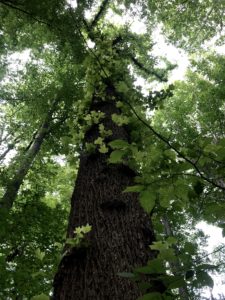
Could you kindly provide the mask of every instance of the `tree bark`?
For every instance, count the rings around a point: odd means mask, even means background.
[[[10,181],[6,187],[5,193],[0,201],[0,209],[3,210],[7,211],[11,209],[16,198],[19,190],[22,183],[37,155],[43,143],[46,136],[49,131],[51,118],[55,108],[56,101],[55,101],[52,106],[52,107],[47,114],[44,121],[35,135],[33,142],[31,144],[22,159],[21,163],[18,168],[13,177]]]
[[[126,299],[133,300],[140,296],[140,291],[137,284],[129,279],[118,276],[118,272],[131,272],[134,267],[145,265],[147,261],[155,256],[155,252],[151,252],[149,245],[154,240],[154,236],[150,218],[140,206],[136,193],[122,193],[127,186],[132,185],[135,174],[126,164],[111,164],[107,162],[109,154],[102,154],[97,151],[93,154],[82,153],[80,159],[80,164],[75,187],[71,201],[71,209],[68,228],[68,237],[73,237],[75,227],[90,224],[93,228],[88,235],[89,247],[69,248],[61,261],[54,282],[54,300],[70,300],[74,299],[85,300],[101,300],[106,299],[119,300]],[[113,113],[119,114],[120,112],[111,98],[114,93],[112,87],[107,87],[107,101],[103,102],[93,96],[91,110],[105,112],[105,117],[102,122],[105,128],[112,131],[112,135],[106,141],[121,139],[129,141],[129,135],[126,129],[113,123],[111,117]],[[93,125],[86,133],[84,142],[93,142],[98,136],[98,125]]]

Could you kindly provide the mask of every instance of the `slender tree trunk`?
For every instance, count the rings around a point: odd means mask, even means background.
[[[154,239],[150,218],[139,205],[137,194],[133,193],[122,193],[127,186],[132,185],[135,174],[126,164],[109,164],[107,160],[110,154],[102,154],[97,151],[93,154],[83,153],[80,158],[80,165],[75,187],[71,201],[71,209],[68,228],[68,237],[73,237],[75,227],[90,224],[93,228],[88,235],[89,247],[73,248],[68,249],[63,257],[54,280],[54,300],[90,300],[101,300],[105,299],[118,300],[126,299],[133,300],[140,296],[140,291],[136,283],[128,279],[118,276],[118,272],[130,272],[135,267],[145,265],[149,259],[153,258],[155,253],[150,251],[149,245]],[[121,139],[129,141],[129,135],[125,128],[117,125],[110,119],[113,113],[119,114],[120,112],[111,98],[114,89],[107,87],[107,101],[101,102],[94,96],[91,109],[92,110],[105,112],[105,117],[102,122],[105,128],[113,133],[107,140]],[[98,136],[98,125],[93,125],[85,135],[85,142],[93,142]]]
[[[8,145],[4,152],[0,155],[0,162],[4,160],[7,154],[13,149],[14,145],[15,144],[12,144]]]
[[[56,101],[55,101],[52,106],[52,107],[47,114],[44,121],[35,135],[35,136],[33,141],[26,152],[15,174],[6,187],[5,193],[0,201],[0,209],[6,210],[7,211],[12,208],[14,202],[17,196],[19,190],[22,183],[37,155],[46,136],[49,131],[51,119],[55,108]]]

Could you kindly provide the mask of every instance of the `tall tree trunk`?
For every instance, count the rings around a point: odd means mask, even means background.
[[[137,194],[133,193],[122,193],[127,186],[132,185],[135,174],[126,164],[116,164],[112,165],[107,162],[109,154],[102,154],[97,151],[93,154],[83,153],[80,158],[80,165],[75,187],[71,201],[71,209],[68,228],[68,237],[73,237],[75,227],[90,224],[93,228],[88,235],[89,247],[73,247],[67,250],[60,263],[54,282],[54,300],[88,300],[100,300],[107,299],[118,300],[127,299],[132,300],[141,295],[136,283],[118,276],[118,272],[127,272],[132,271],[133,267],[145,265],[149,259],[153,258],[155,253],[150,251],[149,245],[154,239],[150,218],[139,205]],[[105,128],[113,133],[107,140],[121,139],[129,141],[129,135],[125,128],[117,125],[111,120],[111,115],[120,113],[112,99],[114,92],[113,87],[107,87],[107,101],[101,101],[94,96],[90,110],[105,112],[105,117],[102,122]],[[98,136],[98,125],[93,125],[86,133],[84,142],[93,142]]]
[[[8,211],[10,209],[11,209],[16,198],[19,190],[22,183],[37,155],[43,143],[46,136],[49,131],[52,115],[55,109],[56,101],[54,101],[53,105],[46,115],[45,119],[37,132],[33,140],[25,154],[19,166],[12,179],[11,179],[6,187],[5,193],[0,201],[0,209]]]

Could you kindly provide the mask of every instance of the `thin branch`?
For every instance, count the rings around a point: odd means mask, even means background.
[[[207,254],[208,255],[205,255],[200,258],[195,260],[195,262],[199,262],[203,260],[205,258],[209,256],[218,252],[219,252],[225,248],[225,245],[222,246],[212,252]]]
[[[157,183],[161,181],[166,181],[171,179],[171,181],[174,177],[179,176],[186,176],[198,178],[200,177],[194,174],[188,173],[172,173],[174,174],[169,174],[171,175],[167,176],[166,175],[156,179],[156,180],[149,182],[148,185],[151,185]],[[174,188],[175,190],[175,187]]]
[[[124,99],[122,99],[130,108],[139,121],[145,125],[151,132],[167,145],[172,149],[178,154],[178,156],[182,158],[192,166],[203,180],[206,181],[216,187],[221,189],[225,191],[225,187],[224,187],[219,184],[218,184],[204,175],[199,168],[192,160],[188,158],[179,150],[171,144],[169,140],[168,140],[163,136],[159,133],[150,125],[138,115],[136,111],[128,101]]]
[[[10,144],[10,146],[9,144],[7,148],[0,156],[0,161],[3,161],[6,155],[12,150],[14,145]]]
[[[167,82],[167,79],[166,79],[161,76],[156,72],[148,69],[140,62],[132,55],[130,55],[130,57],[132,61],[135,65],[136,66],[140,69],[143,70],[146,74],[155,76],[158,79],[163,82]]]
[[[225,191],[225,187],[224,187],[210,179],[205,176],[201,171],[197,165],[188,158],[180,151],[176,148],[163,136],[159,133],[151,126],[144,120],[140,117],[130,103],[124,99],[122,99],[131,109],[139,121],[141,122],[148,128],[162,141],[169,146],[169,148],[173,149],[178,155],[191,165],[193,166],[193,167],[197,172],[201,178],[214,186],[221,189]],[[74,18],[76,29],[77,27],[78,32],[86,45],[87,45],[88,49],[96,59],[101,69],[104,73],[107,79],[108,76],[98,57],[92,50],[88,45],[88,44],[80,29],[76,23],[76,21]],[[69,10],[73,19],[73,16],[72,9]]]
[[[40,129],[40,126],[38,130],[34,131],[36,132],[32,135],[32,138],[30,142],[25,149],[24,152],[27,152],[33,143],[33,142],[35,139],[39,129]]]
[[[84,25],[86,28],[88,32],[90,32],[90,28],[88,23],[84,17],[82,20]],[[71,8],[70,7],[70,9],[71,9]]]
[[[31,13],[25,10],[11,4],[7,1],[1,0],[0,3],[1,4],[2,4],[18,11],[24,14],[25,14],[30,17],[34,20],[38,22],[39,23],[44,24],[50,27],[53,26],[50,23],[43,21],[42,20],[37,18]]]

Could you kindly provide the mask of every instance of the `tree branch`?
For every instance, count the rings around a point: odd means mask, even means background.
[[[13,5],[10,2],[12,1],[7,1],[1,0],[0,3],[1,4],[2,4],[13,9],[18,11],[24,14],[25,14],[30,17],[34,20],[42,24],[44,24],[50,27],[51,27],[51,24],[45,21],[41,21],[43,20],[37,18],[31,13],[25,10]]]
[[[130,57],[132,61],[135,65],[136,66],[147,74],[149,75],[153,75],[154,76],[158,79],[163,82],[167,82],[167,79],[164,78],[156,72],[154,71],[152,71],[148,69],[140,62],[132,55],[130,53]]]
[[[209,256],[218,252],[219,252],[225,248],[225,245],[224,245],[220,247],[219,248],[214,250],[214,251],[205,255],[200,258],[195,260],[196,263],[197,261],[197,263],[201,261],[205,258]]]
[[[192,160],[188,158],[179,150],[175,147],[163,136],[159,133],[150,125],[144,120],[140,117],[130,103],[124,99],[122,99],[130,108],[139,121],[145,125],[151,132],[167,145],[172,149],[178,154],[178,156],[182,158],[192,166],[196,171],[199,176],[205,181],[206,181],[214,186],[223,190],[224,191],[225,191],[225,187],[221,186],[223,185],[218,184],[209,178],[204,175],[196,164]]]
[[[0,161],[2,161],[8,153],[12,150],[14,145],[13,144],[9,144],[7,148],[0,156]]]
[[[101,70],[102,70],[106,77],[107,78],[108,76],[104,68],[101,63],[99,58],[95,53],[89,46],[87,41],[82,33],[82,32],[77,23],[73,15],[73,13],[71,7],[70,8],[70,12],[72,19],[73,17],[75,27],[77,30],[80,36],[84,42],[84,43],[87,47],[87,48],[96,60]],[[88,36],[90,37],[90,32],[88,32]]]
[[[93,29],[96,25],[102,16],[105,11],[107,6],[109,2],[109,0],[103,0],[103,1],[100,7],[98,12],[94,18],[90,25],[90,29]]]

